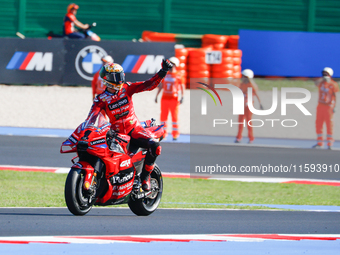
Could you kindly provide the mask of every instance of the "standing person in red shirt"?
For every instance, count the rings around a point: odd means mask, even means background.
[[[330,78],[333,76],[333,71],[330,67],[325,67],[322,72],[322,78],[316,80],[315,84],[319,90],[319,97],[316,115],[316,126],[317,140],[317,144],[312,147],[315,148],[321,148],[323,145],[323,126],[326,122],[327,134],[327,143],[328,149],[332,149],[333,141],[333,115],[336,103],[336,94],[339,90],[338,85],[335,81]]]
[[[105,91],[106,87],[103,83],[103,81],[99,74],[100,73],[100,69],[94,76],[92,82],[92,90],[93,98],[94,100],[95,96],[100,94]],[[109,54],[101,59],[103,64],[103,66],[107,63],[113,63],[114,61],[113,59]]]
[[[63,32],[64,36],[66,36],[73,39],[85,39],[85,35],[82,33],[78,32],[74,29],[74,25],[82,29],[88,29],[89,25],[88,24],[84,24],[77,20],[76,17],[77,11],[80,7],[74,3],[72,3],[68,5],[67,9],[67,13],[64,18]]]
[[[248,143],[252,143],[254,140],[254,138],[252,126],[248,125],[248,121],[252,119],[252,113],[249,109],[248,104],[248,96],[247,91],[249,87],[252,88],[253,95],[257,98],[261,108],[261,109],[264,107],[262,107],[260,99],[258,95],[258,88],[257,84],[253,81],[254,74],[252,70],[248,69],[246,69],[242,71],[242,75],[241,79],[240,88],[242,91],[244,95],[244,115],[239,115],[238,122],[243,123],[247,125],[249,141]],[[240,143],[242,139],[242,134],[244,126],[243,124],[239,124],[239,126],[238,133],[236,138],[235,143]]]
[[[173,140],[177,140],[180,134],[179,131],[178,119],[179,105],[183,102],[184,84],[183,78],[181,74],[177,72],[176,67],[178,67],[180,63],[176,57],[172,57],[168,59],[174,66],[163,80],[162,84],[159,87],[155,100],[156,104],[158,102],[157,98],[162,89],[164,90],[161,100],[161,111],[160,120],[164,127],[166,137],[167,133],[167,121],[169,113],[171,111],[172,125],[172,132]],[[179,95],[179,91],[181,91],[181,98],[182,99],[178,100]]]

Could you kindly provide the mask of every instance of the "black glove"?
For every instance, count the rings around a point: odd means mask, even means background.
[[[113,139],[111,138],[115,137],[116,133],[114,130],[110,129],[107,133],[106,135],[108,137],[106,138]]]
[[[180,104],[184,103],[183,102],[183,96],[180,100]]]
[[[333,108],[333,113],[335,113],[335,108]]]
[[[260,105],[260,109],[263,110],[264,109],[261,103]]]
[[[168,72],[173,66],[173,64],[167,59],[163,59],[162,64],[162,70],[166,72]]]

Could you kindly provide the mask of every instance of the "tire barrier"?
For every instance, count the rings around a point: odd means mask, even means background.
[[[186,86],[189,87],[190,85],[190,78],[241,78],[242,51],[238,49],[225,49],[219,50],[220,54],[220,63],[210,64],[206,64],[206,56],[207,52],[211,51],[211,48],[207,47],[205,48],[197,49],[189,48],[189,57],[187,63],[187,81]]]
[[[200,78],[204,79],[213,78],[224,78],[228,79],[235,78],[241,78],[242,51],[238,49],[239,35],[227,35],[205,34],[201,36],[201,48],[183,48],[175,49],[175,55],[180,61],[180,66],[176,69],[184,75],[185,84],[188,89],[190,86],[190,78]],[[160,33],[148,31],[144,31],[141,38],[145,41],[165,41],[172,42],[176,41],[176,34],[166,33]],[[214,52],[214,50],[221,53],[217,55],[221,58],[215,63],[207,63],[206,56],[207,52]]]
[[[202,48],[209,46],[211,46],[216,50],[220,50],[226,48],[228,40],[228,36],[223,35],[205,34],[202,38]]]
[[[229,36],[228,42],[227,44],[227,48],[232,49],[238,49],[239,35],[233,35]]]
[[[180,72],[183,78],[184,82],[184,84],[187,84],[187,60],[189,52],[188,49],[184,48],[175,48],[175,57],[179,59],[180,65],[179,63],[179,67],[177,67],[178,72]]]

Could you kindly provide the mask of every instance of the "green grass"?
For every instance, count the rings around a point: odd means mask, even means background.
[[[271,91],[274,86],[280,90],[283,87],[295,87],[304,88],[312,92],[317,91],[317,87],[314,84],[314,80],[310,79],[306,80],[297,80],[284,78],[280,79],[274,79],[266,78],[268,79],[260,78],[255,78],[254,80],[258,86],[260,91]]]
[[[162,199],[163,207],[183,207],[183,205],[170,204],[166,204],[167,202],[205,203],[232,204],[283,204],[306,205],[340,205],[340,188],[332,186],[311,185],[291,184],[269,183],[254,183],[231,181],[210,180],[198,179],[164,179],[164,195]],[[189,205],[185,207],[206,207],[206,205]],[[228,208],[238,208],[238,206],[228,206]],[[218,206],[218,208],[222,208],[227,206]]]
[[[340,205],[340,188],[332,186],[286,184],[258,183],[254,183],[212,180],[164,178],[164,188],[162,200],[160,208],[239,208],[241,206],[211,205],[207,205],[203,203],[231,204],[284,204],[307,205]],[[61,174],[33,172],[0,171],[0,207],[65,207],[64,194],[64,186],[67,174]],[[262,207],[241,207],[255,209]]]
[[[67,174],[60,174],[37,172],[27,172],[5,171],[0,171],[0,207],[55,207],[66,206],[63,195],[64,193],[64,186]]]

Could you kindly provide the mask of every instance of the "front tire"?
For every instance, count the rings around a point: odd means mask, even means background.
[[[90,196],[86,195],[83,190],[84,174],[81,169],[71,169],[66,179],[65,188],[65,198],[66,204],[70,212],[75,215],[84,215],[88,213],[91,209],[96,199],[91,200]]]
[[[163,182],[161,172],[159,167],[155,164],[154,170],[151,174],[151,185],[152,189],[155,188],[158,190],[154,191],[153,191],[149,198],[139,199],[133,200],[131,197],[128,203],[129,208],[130,208],[133,213],[139,216],[147,216],[154,212],[157,208],[161,200],[163,189]]]

